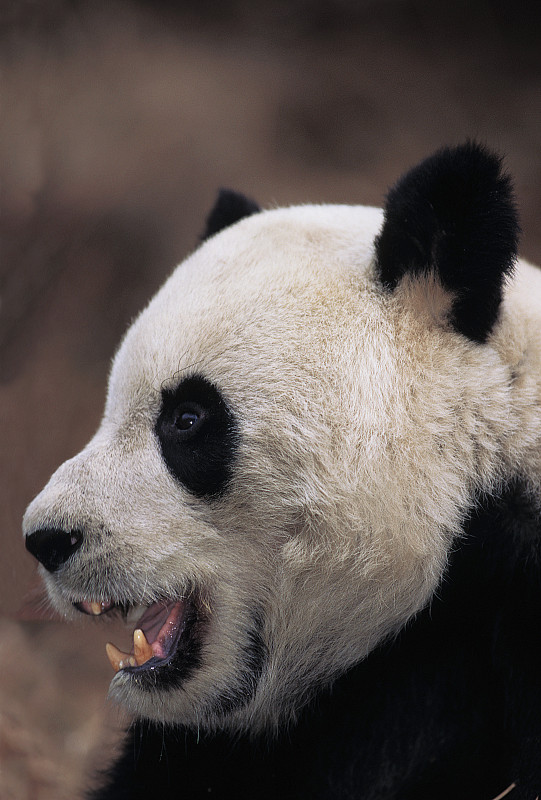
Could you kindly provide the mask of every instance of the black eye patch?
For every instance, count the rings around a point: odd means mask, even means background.
[[[215,498],[222,495],[231,479],[238,441],[237,423],[217,387],[201,376],[193,376],[183,380],[175,390],[163,390],[162,395],[162,407],[155,426],[155,432],[159,441],[163,458],[171,474],[195,496],[201,498]]]

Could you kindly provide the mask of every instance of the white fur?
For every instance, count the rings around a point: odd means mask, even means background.
[[[208,240],[178,268],[128,332],[113,363],[104,417],[97,434],[79,455],[62,465],[25,513],[25,533],[47,526],[85,527],[90,545],[57,575],[44,575],[54,606],[70,615],[73,601],[104,598],[147,603],[164,595],[177,595],[193,583],[204,591],[212,614],[201,667],[174,695],[144,694],[127,674],[117,673],[111,692],[134,712],[151,718],[204,726],[257,727],[274,725],[293,714],[315,687],[354,664],[426,604],[441,578],[449,549],[476,489],[492,490],[505,476],[521,472],[536,482],[540,476],[541,277],[535,269],[522,262],[505,297],[500,323],[486,346],[472,343],[446,325],[449,299],[435,280],[405,279],[393,295],[380,288],[373,276],[373,246],[382,221],[381,211],[365,207],[307,206],[256,213]],[[231,487],[221,500],[195,500],[167,471],[153,430],[163,390],[190,373],[202,374],[219,386],[239,423],[242,444]],[[222,720],[209,710],[218,694],[226,696],[238,683],[238,658],[254,608],[262,608],[269,659],[252,703]]]

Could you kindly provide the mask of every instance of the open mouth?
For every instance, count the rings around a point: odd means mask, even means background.
[[[153,704],[157,694],[187,690],[188,682],[201,670],[206,668],[205,644],[211,636],[216,624],[212,600],[207,594],[190,588],[182,596],[160,599],[146,606],[120,602],[110,599],[77,601],[72,604],[81,612],[97,618],[115,612],[122,616],[132,631],[132,645],[129,652],[123,651],[110,642],[106,646],[107,655],[116,674],[112,688],[113,696],[130,707],[134,695],[139,705],[142,693],[150,694]],[[242,638],[237,641],[235,664],[229,675],[226,693],[222,694],[213,679],[206,702],[210,702],[215,713],[222,715],[243,707],[253,698],[267,659],[267,647],[262,636],[263,614],[254,612],[248,617]]]
[[[140,606],[128,608],[120,606],[109,600],[95,601],[82,601],[74,604],[79,611],[94,616],[100,616],[115,610],[120,610],[127,620],[136,626],[133,632],[133,644],[130,652],[124,652],[110,642],[106,646],[106,653],[115,672],[123,671],[138,673],[145,672],[170,663],[182,655],[181,643],[192,638],[194,625],[197,615],[193,603],[185,598],[174,600],[166,600],[155,602],[146,607]]]

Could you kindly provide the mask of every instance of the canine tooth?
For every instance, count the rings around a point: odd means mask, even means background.
[[[98,602],[90,602],[89,605],[90,610],[93,615],[101,615],[101,614],[103,610],[103,605],[105,604]]]
[[[114,670],[117,672],[128,666],[136,666],[135,658],[129,654],[120,651],[116,646],[111,643],[106,643],[106,652],[109,660]]]
[[[135,660],[138,666],[140,666],[145,663],[151,658],[153,657],[153,651],[151,646],[146,639],[144,632],[140,629],[136,629],[133,634],[134,650]]]

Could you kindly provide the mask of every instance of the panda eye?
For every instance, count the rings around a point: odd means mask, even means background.
[[[190,436],[194,435],[203,425],[205,418],[205,413],[203,409],[192,404],[182,403],[175,410],[173,417],[173,423],[176,429],[182,434]]]
[[[202,376],[195,375],[184,379],[175,390],[162,390],[162,406],[155,425],[155,432],[165,465],[174,478],[197,497],[210,499],[221,496],[226,490],[232,476],[237,451],[238,437],[237,423],[217,386]]]

